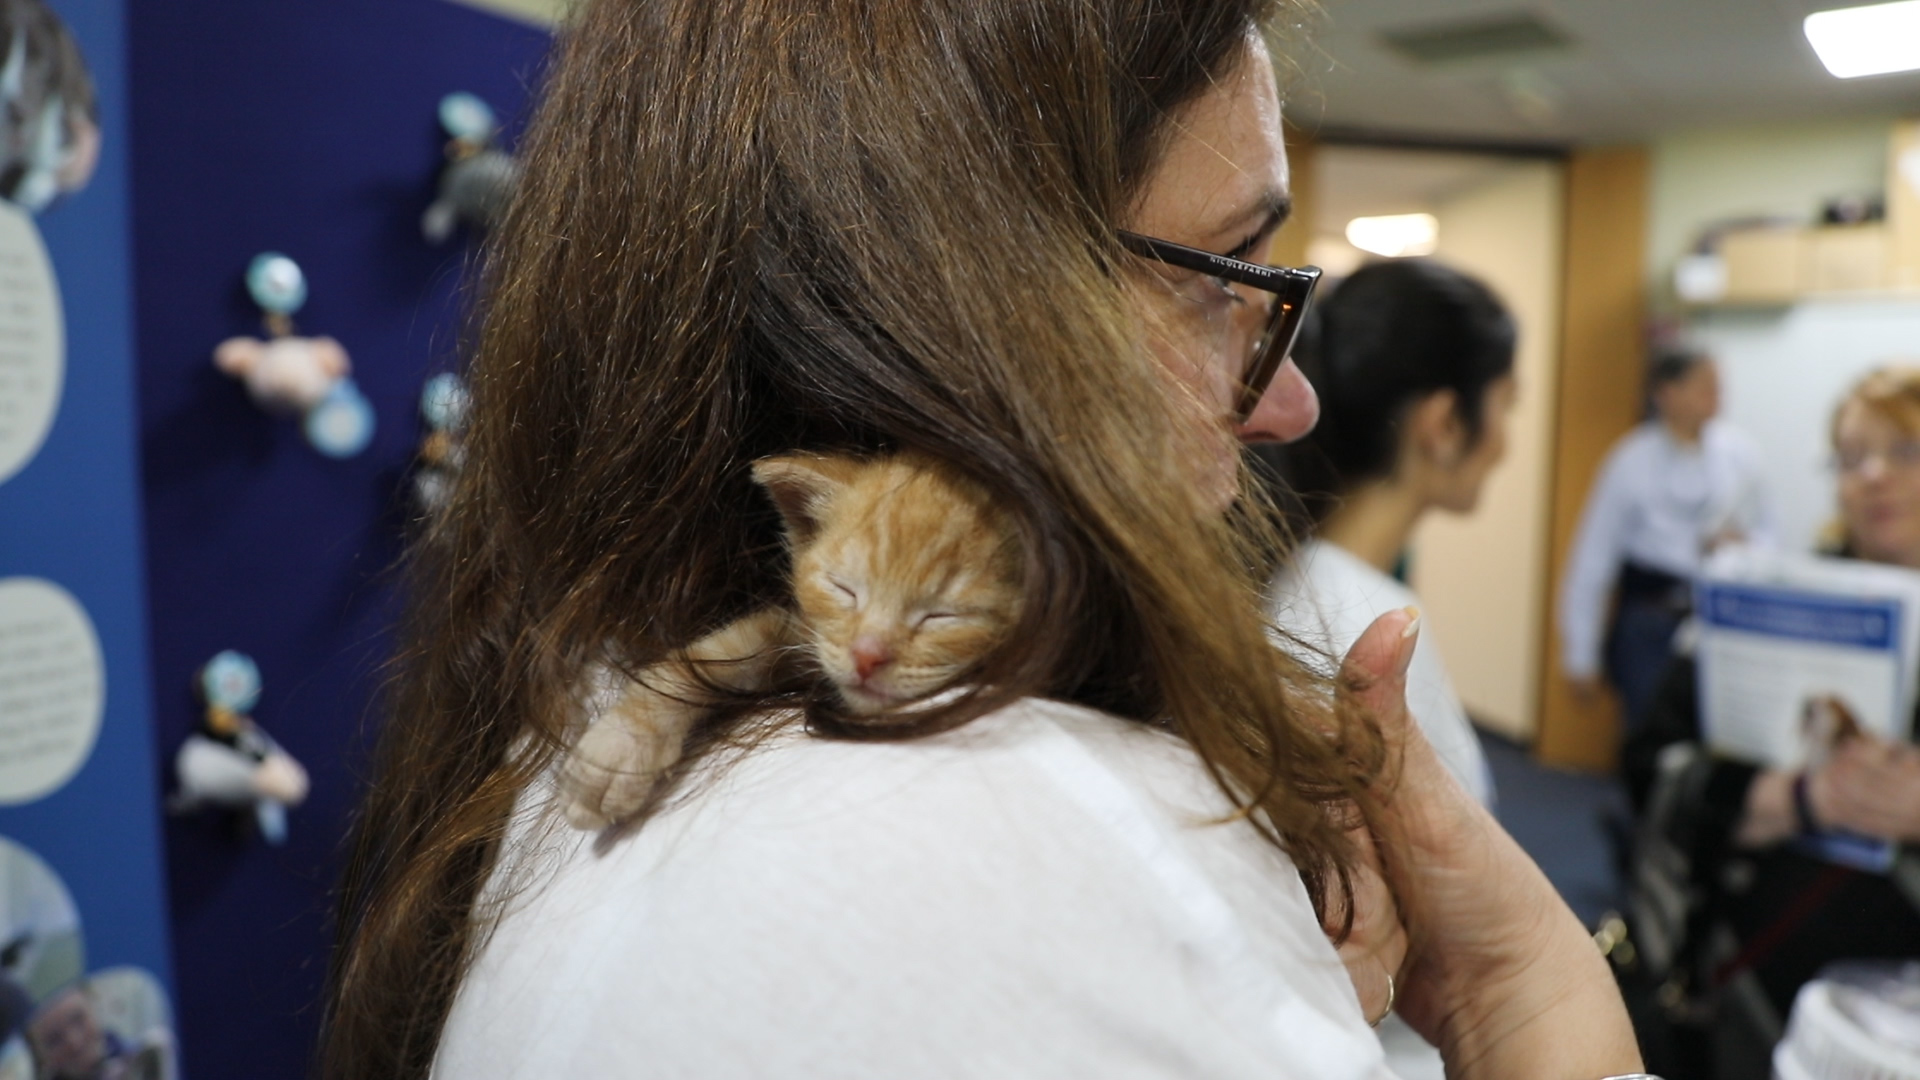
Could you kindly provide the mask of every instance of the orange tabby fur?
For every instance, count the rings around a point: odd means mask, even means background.
[[[657,663],[620,688],[614,703],[583,733],[565,765],[562,788],[567,819],[579,829],[597,829],[629,817],[643,806],[660,775],[679,759],[686,733],[705,710],[702,697],[708,684],[746,693],[766,689],[781,656],[804,650],[836,689],[850,714],[878,714],[938,692],[966,673],[1005,633],[1019,612],[1019,555],[1010,524],[978,487],[932,457],[905,453],[869,460],[839,455],[797,454],[764,459],[754,464],[754,477],[772,496],[784,519],[792,558],[795,610],[764,608],[692,644],[681,657]]]

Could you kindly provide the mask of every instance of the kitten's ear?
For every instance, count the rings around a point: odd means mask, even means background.
[[[857,463],[850,459],[818,454],[791,454],[759,459],[752,468],[755,480],[767,491],[784,519],[788,532],[796,544],[804,544],[816,537],[833,498],[850,484]]]

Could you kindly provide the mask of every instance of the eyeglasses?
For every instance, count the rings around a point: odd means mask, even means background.
[[[1232,411],[1235,424],[1247,421],[1296,341],[1308,305],[1323,271],[1316,267],[1280,267],[1251,263],[1155,238],[1123,231],[1118,234],[1122,243],[1130,252],[1162,263],[1264,291],[1274,296],[1267,322],[1239,379],[1240,390]]]
[[[1878,459],[1885,471],[1908,471],[1920,466],[1920,440],[1899,440],[1881,448],[1845,447],[1836,450],[1829,463],[1835,471],[1843,475],[1855,475],[1864,473],[1871,462]]]

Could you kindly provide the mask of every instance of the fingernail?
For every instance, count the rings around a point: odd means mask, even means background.
[[[1396,666],[1396,675],[1404,677],[1410,668],[1416,649],[1418,635],[1422,619],[1419,609],[1412,607],[1404,609],[1411,617],[1402,634],[1403,647]]]

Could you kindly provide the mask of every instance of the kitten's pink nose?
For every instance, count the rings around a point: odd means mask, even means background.
[[[853,642],[850,650],[857,674],[862,681],[869,679],[875,671],[884,666],[893,659],[891,651],[887,644],[877,636],[863,635]]]

